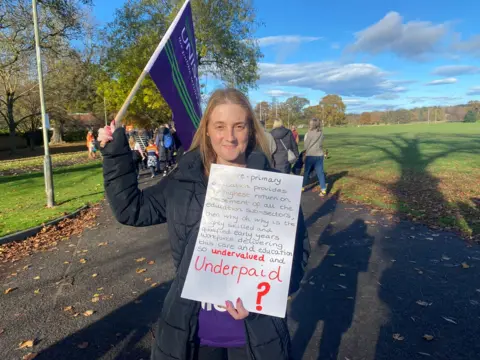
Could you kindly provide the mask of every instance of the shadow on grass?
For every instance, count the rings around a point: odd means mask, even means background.
[[[88,193],[83,195],[71,198],[57,203],[56,206],[58,206],[66,204],[72,201],[81,199],[87,197],[95,195],[102,194],[104,193],[103,189],[102,191]]]
[[[53,170],[53,175],[55,175],[74,173],[94,169],[98,169],[102,168],[102,163],[94,163],[87,165],[81,165],[56,169]],[[0,177],[0,184],[8,183],[18,181],[27,180],[31,180],[42,177],[44,176],[43,172],[33,172],[35,173],[16,175],[18,176],[4,176]]]

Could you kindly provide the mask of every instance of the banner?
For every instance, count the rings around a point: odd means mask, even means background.
[[[187,0],[180,10],[152,57],[145,68],[151,77],[172,111],[176,130],[184,149],[188,151],[201,118],[201,97],[198,73],[198,61],[190,0]]]
[[[211,170],[199,233],[181,296],[184,298],[223,306],[228,299],[235,303],[240,296],[247,311],[285,318],[301,196],[302,177],[298,176],[213,164]]]

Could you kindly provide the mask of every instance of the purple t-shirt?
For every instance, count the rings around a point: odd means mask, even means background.
[[[202,302],[199,317],[198,326],[199,324],[198,334],[201,345],[216,347],[222,347],[226,348],[231,347],[241,347],[246,345],[244,320],[235,320],[226,310],[211,304]]]

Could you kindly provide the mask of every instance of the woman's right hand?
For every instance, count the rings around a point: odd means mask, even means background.
[[[108,127],[108,125],[103,128],[99,128],[97,140],[99,141],[101,147],[103,148],[108,142],[113,140],[113,133],[115,130],[115,121],[114,119]]]

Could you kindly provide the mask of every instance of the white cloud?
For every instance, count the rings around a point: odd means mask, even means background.
[[[447,24],[435,24],[425,21],[412,21],[404,23],[401,15],[396,12],[389,12],[383,19],[367,28],[355,34],[356,42],[348,47],[348,51],[376,54],[383,52],[392,52],[401,57],[417,60],[424,60],[426,55],[437,51],[442,40],[448,30]]]
[[[343,102],[348,106],[356,106],[361,105],[366,103],[366,100],[358,99],[342,99]]]
[[[456,76],[468,74],[475,74],[480,72],[480,67],[468,65],[449,65],[445,66],[441,66],[436,68],[431,73],[435,75],[446,76],[452,77],[450,76]]]
[[[258,44],[262,47],[266,47],[276,45],[295,44],[295,45],[303,43],[317,41],[323,39],[320,37],[311,37],[303,36],[289,35],[284,36],[272,36],[264,37],[257,39]]]
[[[456,42],[453,46],[454,49],[474,56],[480,57],[480,35],[476,35],[469,39],[470,40],[462,41],[460,40]]]
[[[274,84],[278,86],[294,86],[307,88],[315,90],[320,90],[326,93],[333,93],[345,96],[368,97],[379,94],[390,92],[403,92],[407,90],[405,87],[397,86],[397,83],[387,78],[387,73],[381,69],[371,64],[363,63],[341,64],[333,62],[317,62],[315,63],[281,64],[265,63],[260,63],[260,84]]]
[[[473,86],[475,87],[471,87],[467,93],[467,95],[480,95],[480,86]]]
[[[412,104],[424,103],[429,102],[444,103],[448,102],[457,101],[461,98],[457,97],[449,96],[412,96],[407,98],[410,102]]]
[[[442,79],[434,80],[425,84],[425,85],[430,86],[440,85],[453,84],[457,82],[457,79],[452,77],[450,78],[446,78]]]
[[[375,99],[384,100],[394,100],[399,98],[400,96],[398,94],[394,93],[386,93],[382,94],[376,95],[374,97]]]
[[[336,50],[340,49],[340,44],[338,43],[332,43],[331,46],[332,49]]]
[[[298,95],[295,93],[277,89],[273,89],[271,90],[266,91],[266,95],[267,94],[272,97],[290,97]]]

